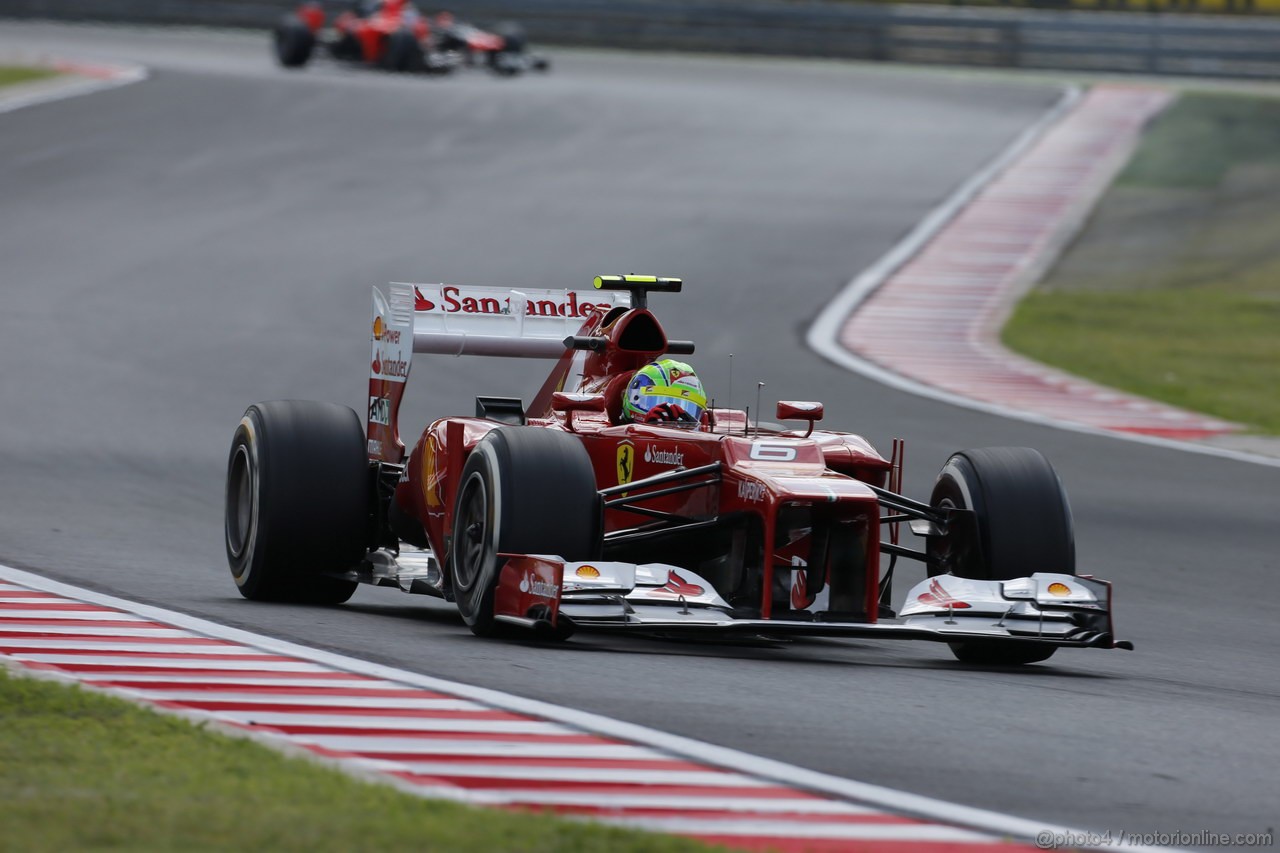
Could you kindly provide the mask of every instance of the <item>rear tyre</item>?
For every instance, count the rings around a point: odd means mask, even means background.
[[[494,595],[503,561],[499,553],[558,555],[566,561],[596,560],[601,550],[602,511],[590,458],[579,440],[567,434],[539,427],[503,427],[492,430],[476,445],[463,468],[458,485],[448,563],[455,600],[465,623],[478,637],[496,634],[499,626],[494,617]]]
[[[230,571],[242,596],[251,600],[335,604],[348,600],[358,583],[325,575],[329,572],[341,572],[358,566],[366,551],[369,505],[369,481],[363,429],[354,410],[329,403],[290,400],[258,403],[249,407],[236,430],[230,452],[226,487],[225,542]]]
[[[288,16],[279,23],[274,32],[274,47],[276,56],[281,65],[287,68],[303,67],[310,59],[315,43],[314,35],[304,22],[293,16]]]
[[[973,524],[955,524],[945,537],[930,537],[927,546],[929,577],[947,573],[975,580],[1008,580],[1039,571],[1075,575],[1075,551],[1072,516],[1065,491],[1053,467],[1038,450],[1014,447],[966,450],[953,455],[944,466],[934,486],[930,503],[935,507],[973,511]],[[1011,665],[1032,663],[1048,659],[1056,649],[1036,643],[974,641],[949,643],[955,657],[965,663]]]
[[[415,35],[409,29],[401,29],[391,34],[388,40],[385,57],[385,65],[388,70],[396,72],[414,72],[423,70],[425,66],[425,60],[422,47]]]

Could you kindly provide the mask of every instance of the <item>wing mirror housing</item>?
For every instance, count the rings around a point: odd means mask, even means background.
[[[574,431],[573,412],[591,412],[604,413],[607,407],[605,396],[601,394],[583,394],[563,392],[554,392],[551,399],[551,407],[554,412],[562,413],[566,419],[566,425],[570,432]]]
[[[807,421],[808,429],[804,436],[807,437],[813,432],[814,423],[822,419],[824,414],[824,405],[819,402],[795,401],[779,401],[777,405],[776,416],[779,421]]]

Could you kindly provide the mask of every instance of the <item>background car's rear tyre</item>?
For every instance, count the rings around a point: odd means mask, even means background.
[[[568,434],[539,427],[504,427],[491,430],[473,449],[459,477],[448,563],[454,597],[464,621],[477,636],[493,636],[499,627],[494,618],[494,594],[503,560],[498,553],[557,555],[568,561],[597,559],[601,550],[602,512],[591,461],[580,440]]]
[[[961,577],[980,580],[1006,580],[1040,572],[1075,575],[1075,550],[1072,516],[1065,491],[1050,462],[1038,451],[1030,448],[1009,447],[966,450],[953,455],[944,466],[935,483],[930,502],[935,507],[973,510],[973,525],[954,525],[947,536],[928,538],[928,575],[933,576],[949,572]],[[966,641],[949,644],[957,659],[969,663],[1006,665],[1038,662],[1051,656],[1056,648],[1036,643]]]
[[[398,72],[414,72],[423,70],[426,66],[422,46],[412,31],[403,28],[391,34],[388,39],[384,60],[385,66],[388,70]]]
[[[306,24],[295,16],[287,16],[277,26],[274,32],[274,47],[276,56],[281,65],[288,68],[302,67],[310,60],[315,44],[315,37]]]
[[[288,400],[257,403],[249,407],[235,432],[229,456],[226,490],[225,538],[229,566],[240,593],[248,599],[304,603],[340,603],[350,598],[358,583],[324,575],[356,567],[364,557],[368,537],[370,484],[363,431],[359,418],[352,409],[328,403]]]

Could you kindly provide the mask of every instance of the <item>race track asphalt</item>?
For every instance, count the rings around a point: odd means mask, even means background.
[[[824,303],[1053,103],[1058,92],[1043,84],[877,66],[563,51],[552,75],[504,81],[479,74],[444,80],[405,79],[328,67],[285,73],[269,63],[265,35],[99,29],[5,22],[0,47],[147,63],[154,74],[140,85],[0,114],[0,561],[103,591],[397,666],[586,709],[852,778],[1039,820],[1112,830],[1256,832],[1275,825],[1280,628],[1277,612],[1280,470],[1033,426],[907,396],[843,372],[805,349],[802,334]],[[743,404],[765,380],[764,399],[824,399],[830,425],[860,431],[886,452],[892,436],[907,439],[907,492],[923,498],[948,452],[969,446],[1032,445],[1047,452],[1073,496],[1081,569],[1115,581],[1117,627],[1137,652],[1062,652],[1047,664],[1018,670],[964,668],[939,645],[830,641],[750,648],[580,635],[562,646],[475,640],[445,604],[365,588],[344,608],[281,607],[241,601],[225,569],[221,524],[224,465],[232,430],[247,403],[281,397],[328,399],[361,408],[367,378],[369,285],[399,279],[536,286],[584,285],[601,271],[684,275],[686,293],[652,298],[672,337],[697,340],[696,364],[715,397],[728,400],[728,353],[734,353],[734,403]],[[415,364],[404,431],[435,415],[470,412],[475,393],[529,396],[543,364],[424,358]],[[922,572],[908,567],[898,594]]]

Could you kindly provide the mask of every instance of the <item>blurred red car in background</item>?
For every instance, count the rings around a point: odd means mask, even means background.
[[[440,12],[432,19],[422,14],[409,0],[360,0],[329,21],[324,8],[317,2],[306,2],[277,25],[274,32],[274,52],[281,65],[290,69],[305,66],[313,56],[317,42],[335,59],[391,71],[446,73],[463,66],[482,66],[507,77],[530,70],[549,71],[549,60],[529,53],[523,28],[516,24],[500,24],[490,31],[456,20],[450,12]]]

